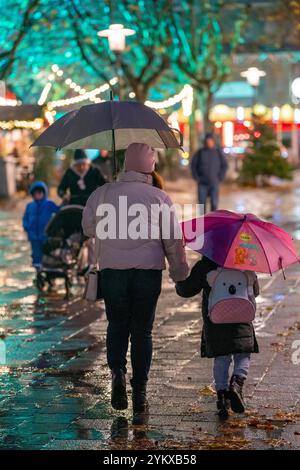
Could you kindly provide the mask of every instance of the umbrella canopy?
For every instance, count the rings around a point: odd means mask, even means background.
[[[299,261],[293,242],[292,237],[284,230],[274,224],[266,222],[251,214],[240,214],[224,210],[216,210],[204,216],[202,221],[201,218],[189,220],[182,223],[183,231],[187,246],[191,246],[192,250],[195,245],[195,240],[203,240],[202,246],[195,250],[212,260],[222,267],[241,270],[250,270],[252,271],[271,274],[290,265]]]
[[[105,102],[83,106],[80,109],[69,112],[49,126],[36,140],[32,145],[58,148],[85,149],[105,149],[114,151],[127,148],[129,144],[136,142],[147,144],[155,148],[181,148],[181,142],[178,142],[174,130],[170,128],[163,118],[150,108],[141,103],[128,101],[108,101]]]

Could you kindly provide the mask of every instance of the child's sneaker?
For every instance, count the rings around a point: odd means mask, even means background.
[[[237,375],[233,375],[231,379],[230,384],[229,396],[231,404],[231,409],[236,413],[244,413],[245,409],[245,403],[243,397],[243,385],[245,380],[246,379],[242,377]]]
[[[228,416],[229,403],[228,396],[228,391],[226,390],[218,390],[217,393],[217,402],[218,416],[223,419],[226,419]]]

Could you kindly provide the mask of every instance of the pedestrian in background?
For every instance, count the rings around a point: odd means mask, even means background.
[[[94,190],[105,183],[105,180],[99,168],[94,167],[83,150],[77,149],[74,154],[74,160],[70,168],[66,170],[58,187],[58,195],[62,198],[65,203],[74,204],[85,205],[87,200]]]
[[[214,137],[211,133],[206,133],[203,147],[196,152],[192,158],[191,169],[193,178],[196,180],[198,187],[198,196],[199,204],[204,205],[204,213],[206,213],[207,205],[207,200],[210,199],[210,206],[212,211],[218,209],[219,193],[219,189],[220,183],[224,180],[228,166],[226,158],[222,150],[216,145]]]
[[[38,269],[42,261],[43,252],[42,250],[43,244],[46,239],[45,228],[53,214],[58,213],[59,207],[54,202],[48,199],[48,187],[43,181],[35,181],[30,188],[30,193],[33,199],[33,201],[27,204],[23,218],[23,227],[26,232],[31,245],[32,253],[32,265]]]
[[[113,171],[112,166],[111,159],[107,150],[103,149],[101,149],[98,153],[97,157],[93,159],[93,164],[94,166],[99,168],[106,181],[109,182],[113,181]]]

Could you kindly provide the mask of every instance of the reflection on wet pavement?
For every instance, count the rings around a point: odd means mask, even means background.
[[[77,290],[70,301],[64,301],[61,295],[38,297],[33,284],[34,271],[31,267],[28,245],[20,226],[21,206],[12,210],[0,210],[0,338],[6,349],[6,361],[0,365],[0,449],[74,449],[205,448],[209,449],[282,448],[299,448],[299,404],[298,400],[300,387],[299,369],[290,362],[291,342],[299,336],[299,319],[298,292],[299,266],[293,266],[288,271],[288,280],[284,282],[280,273],[270,277],[266,275],[261,276],[262,293],[258,300],[258,312],[255,322],[262,354],[254,355],[246,393],[249,406],[248,414],[244,416],[231,416],[227,422],[219,422],[215,413],[215,395],[211,387],[211,360],[199,359],[199,341],[201,326],[198,298],[187,301],[176,296],[169,278],[164,276],[164,289],[159,304],[154,332],[154,357],[149,387],[150,417],[148,426],[133,427],[131,423],[131,410],[121,413],[114,412],[110,407],[109,392],[109,374],[106,366],[105,345],[106,325],[103,304],[91,305],[81,300]],[[230,194],[226,188],[223,197],[224,204],[228,209],[253,211],[286,226],[298,240],[300,204],[300,190],[289,193],[259,190],[236,190]],[[173,194],[184,202],[191,202],[193,195],[189,192],[177,193]],[[197,255],[189,252],[191,263],[197,259]]]

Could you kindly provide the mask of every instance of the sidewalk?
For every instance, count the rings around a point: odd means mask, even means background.
[[[0,368],[0,449],[137,449],[141,448],[242,449],[300,449],[300,366],[292,363],[293,342],[300,339],[300,315],[299,298],[300,266],[295,265],[287,270],[287,281],[283,280],[281,273],[271,276],[261,276],[262,293],[258,300],[258,313],[255,323],[261,353],[253,356],[246,392],[248,411],[244,416],[231,416],[226,423],[220,423],[215,413],[215,397],[212,387],[211,360],[199,358],[200,322],[199,298],[181,299],[176,295],[167,275],[164,276],[163,293],[159,302],[154,332],[154,354],[149,385],[150,419],[146,429],[134,429],[130,423],[130,410],[121,414],[113,411],[109,404],[109,374],[106,367],[105,346],[106,323],[102,305],[92,307],[78,298],[65,302],[55,297],[37,300],[35,292],[31,285],[32,272],[29,266],[28,248],[16,219],[21,215],[17,212],[0,212],[1,285],[0,310],[1,316],[0,331],[7,348],[7,365]],[[234,210],[250,210],[266,218],[274,214],[276,222],[281,224],[299,238],[300,191],[296,188],[289,193],[285,191],[248,190],[226,187],[222,195],[222,206]],[[195,193],[190,180],[183,180],[167,185],[176,202],[193,202]],[[128,417],[129,428],[118,429],[118,416]],[[191,263],[197,259],[197,254],[188,252]]]

